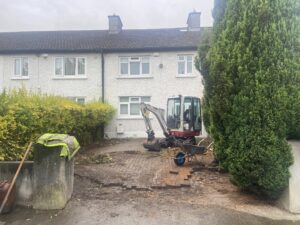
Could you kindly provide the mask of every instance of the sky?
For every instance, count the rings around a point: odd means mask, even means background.
[[[176,27],[185,27],[188,13],[195,10],[201,12],[201,26],[212,26],[213,20],[211,14],[214,0],[0,0],[0,32],[22,31],[59,30],[102,30],[108,28],[108,20],[107,16],[115,14],[120,16],[123,24],[123,29],[140,29]]]

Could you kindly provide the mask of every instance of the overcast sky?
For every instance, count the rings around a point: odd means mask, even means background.
[[[212,20],[211,13],[214,0],[0,0],[0,32],[13,31],[46,30],[69,30],[92,29],[108,29],[108,15],[116,14],[120,16],[123,23],[123,29],[129,29],[157,28],[176,27],[185,27],[188,13],[194,10],[201,12],[201,26],[212,26]]]

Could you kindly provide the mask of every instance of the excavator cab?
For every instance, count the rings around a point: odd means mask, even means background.
[[[202,126],[201,122],[201,110],[200,99],[196,97],[186,96],[177,96],[168,98],[167,107],[167,113],[166,117],[167,121],[167,126],[170,131],[170,134],[177,137],[192,137],[197,136],[200,134]]]

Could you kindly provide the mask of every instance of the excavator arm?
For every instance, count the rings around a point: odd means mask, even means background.
[[[143,116],[146,128],[146,130],[148,137],[147,141],[150,142],[152,142],[155,138],[155,133],[152,127],[151,121],[149,116],[150,112],[156,117],[163,131],[164,136],[167,138],[169,137],[169,130],[167,126],[166,122],[164,118],[164,110],[150,105],[150,104],[141,103],[140,108],[142,115]]]

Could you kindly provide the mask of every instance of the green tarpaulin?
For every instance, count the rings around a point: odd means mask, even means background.
[[[67,157],[69,160],[72,159],[77,152],[80,148],[80,146],[77,140],[74,136],[72,136],[65,134],[55,134],[47,133],[43,135],[37,140],[37,143],[49,148],[50,150],[52,146],[53,147],[61,147],[60,157]]]

